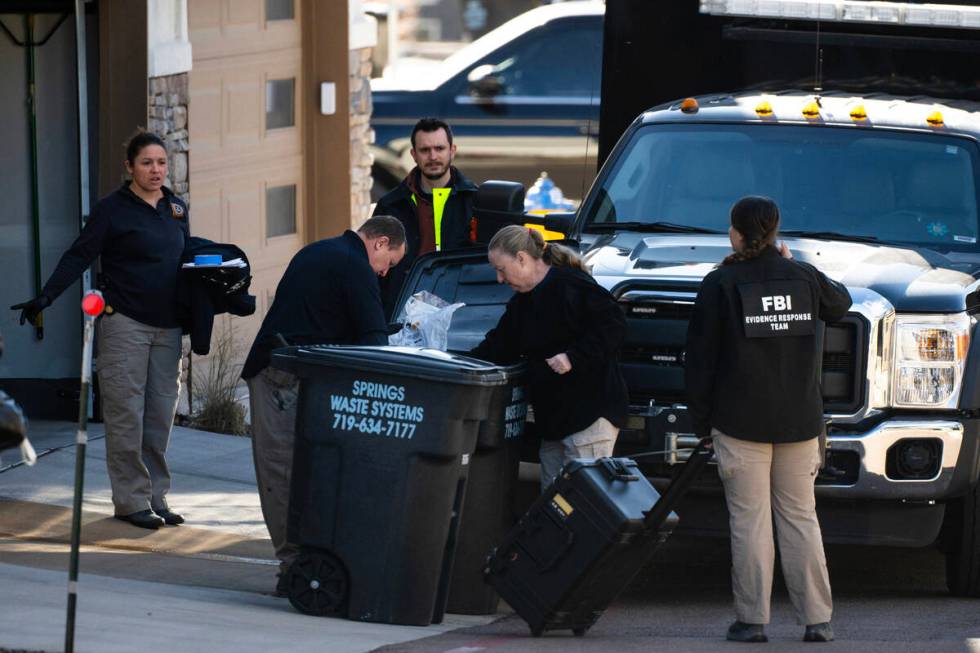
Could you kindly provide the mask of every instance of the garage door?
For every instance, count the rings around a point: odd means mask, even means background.
[[[304,244],[304,216],[302,106],[298,96],[302,85],[300,4],[299,0],[196,0],[188,3],[190,36],[193,48],[193,67],[190,77],[189,129],[191,140],[190,167],[192,234],[218,241],[235,243],[247,252],[253,269],[252,293],[257,296],[258,310],[253,317],[235,320],[236,339],[247,346],[255,335],[272,299],[277,284],[292,255]]]

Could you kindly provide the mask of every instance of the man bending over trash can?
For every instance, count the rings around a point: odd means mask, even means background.
[[[269,367],[271,350],[281,346],[315,344],[387,345],[387,325],[383,313],[378,277],[383,277],[403,258],[405,251],[405,231],[400,221],[391,216],[373,216],[355,232],[349,230],[339,237],[318,241],[303,248],[291,260],[277,288],[274,300],[265,318],[244,364],[242,375],[249,387],[254,463],[262,511],[280,566],[275,595],[285,596],[281,584],[284,572],[299,551],[286,540],[288,504],[299,381],[291,373]]]

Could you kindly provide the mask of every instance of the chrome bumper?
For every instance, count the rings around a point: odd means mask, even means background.
[[[964,437],[964,425],[955,421],[891,420],[882,423],[866,433],[856,434],[837,433],[829,436],[829,447],[835,451],[855,451],[862,460],[857,482],[850,485],[817,485],[816,494],[822,497],[856,499],[894,499],[927,500],[944,498],[949,489]],[[886,455],[889,448],[898,441],[906,438],[932,438],[942,440],[941,462],[938,473],[931,479],[911,480],[889,478],[886,469]]]

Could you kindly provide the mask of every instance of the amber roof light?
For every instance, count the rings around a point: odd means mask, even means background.
[[[699,105],[696,99],[690,97],[683,100],[680,105],[680,110],[684,113],[696,113],[699,109]]]

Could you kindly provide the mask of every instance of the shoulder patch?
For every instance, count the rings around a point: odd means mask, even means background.
[[[175,202],[170,202],[173,217],[180,220],[185,219],[186,215],[186,211],[183,206],[179,203]]]

